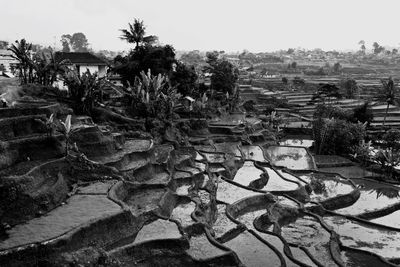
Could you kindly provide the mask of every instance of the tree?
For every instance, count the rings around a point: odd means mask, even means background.
[[[376,42],[373,43],[373,48],[374,54],[378,54],[384,51],[385,49],[385,48],[381,46]]]
[[[65,34],[61,36],[61,42],[63,49],[62,47],[62,52],[70,52],[70,45],[69,45],[71,41],[72,36],[69,34]]]
[[[295,61],[291,63],[291,68],[296,69],[297,65],[297,61],[296,63]]]
[[[365,49],[366,51],[365,42],[364,40],[360,40],[358,44],[362,46],[360,47],[362,54],[366,55],[365,54]]]
[[[65,34],[61,36],[61,43],[63,48],[62,51],[65,52],[70,52],[72,47],[73,52],[87,52],[89,49],[89,45],[88,40],[85,35],[81,32],[77,32],[79,33],[75,33],[71,36],[70,34]]]
[[[384,120],[382,125],[385,126],[387,115],[389,108],[390,105],[394,105],[398,103],[397,102],[395,96],[395,89],[394,82],[391,76],[388,80],[386,83],[386,81],[382,79],[381,81],[383,88],[381,95],[378,97],[382,100],[385,100],[387,104],[386,110],[385,113]]]
[[[398,49],[394,49],[396,48],[392,49],[392,55],[396,55],[398,53]]]
[[[237,79],[238,79],[238,70],[228,61],[224,59],[220,59],[217,51],[207,53],[207,58],[206,62],[210,65],[204,68],[204,71],[211,73],[211,88],[214,90],[225,93],[233,94]]]
[[[335,73],[339,73],[342,67],[340,63],[338,62],[336,62],[333,66],[333,70]]]
[[[148,35],[150,36],[145,36],[146,32],[145,31],[146,27],[144,25],[143,21],[137,20],[139,19],[134,19],[134,20],[133,24],[128,23],[129,27],[129,29],[121,29],[122,35],[120,38],[127,41],[129,43],[134,43],[135,45],[135,51],[139,46],[146,45],[152,45],[156,42],[158,38],[156,36]]]
[[[0,41],[0,49],[7,49],[9,44],[7,41]]]
[[[140,46],[130,52],[126,57],[118,56],[114,59],[115,66],[114,70],[121,75],[123,83],[125,84],[129,83],[133,84],[136,76],[140,76],[141,71],[147,71],[149,68],[154,75],[163,74],[169,75],[173,69],[173,65],[176,64],[175,51],[173,47],[169,45],[165,46]]]
[[[342,81],[341,82],[341,86],[343,87],[345,91],[346,97],[351,98],[355,97],[359,89],[357,83],[354,79],[350,78],[347,79]]]
[[[79,32],[78,33],[74,33],[71,38],[71,41],[70,41],[72,49],[76,52],[87,52],[88,50],[88,45],[89,45],[88,41],[86,37],[83,33]]]
[[[19,73],[21,80],[21,82],[25,84],[29,82],[30,83],[32,82],[33,78],[33,62],[31,58],[32,43],[27,43],[25,39],[21,39],[20,41],[16,40],[14,45],[13,43],[10,48],[7,48],[14,54],[10,56],[18,61],[18,65]]]
[[[176,71],[172,71],[170,78],[171,85],[176,87],[177,88],[177,92],[183,95],[184,96],[192,96],[194,92],[192,91],[194,90],[196,86],[196,82],[198,77],[195,70],[193,66],[189,67],[184,64],[180,62],[177,62],[175,70]]]
[[[295,49],[291,48],[290,47],[287,51],[287,54],[293,54],[295,51]]]
[[[194,66],[197,70],[197,67],[202,66],[204,66],[206,63],[203,57],[201,56],[199,51],[198,50],[194,50],[187,53],[182,54],[180,58],[180,62],[181,61],[187,65]]]

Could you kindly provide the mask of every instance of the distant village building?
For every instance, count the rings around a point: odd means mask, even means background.
[[[16,66],[18,63],[18,61],[12,57],[12,53],[13,54],[10,50],[3,49],[0,49],[0,66],[2,65],[5,69],[6,72],[11,72],[11,68]]]
[[[89,70],[91,74],[97,73],[99,77],[105,77],[107,73],[108,65],[105,61],[88,52],[55,52],[55,58],[57,61],[64,60],[68,60],[70,63],[70,67],[77,70],[78,74],[81,75]]]

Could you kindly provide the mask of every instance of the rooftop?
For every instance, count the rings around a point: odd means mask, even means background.
[[[56,60],[68,60],[73,64],[79,64],[98,65],[107,65],[107,63],[101,59],[92,54],[88,52],[56,52],[55,55]]]

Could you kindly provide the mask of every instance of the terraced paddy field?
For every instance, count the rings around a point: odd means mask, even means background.
[[[210,143],[211,136],[196,136],[196,143],[189,147],[176,147],[171,144],[158,145],[148,138],[123,138],[81,118],[82,128],[74,138],[88,151],[88,158],[73,156],[65,157],[60,144],[64,141],[55,137],[43,140],[31,134],[42,132],[41,128],[29,122],[14,138],[3,137],[2,141],[12,145],[12,161],[2,161],[2,188],[9,201],[1,206],[2,222],[8,225],[0,236],[0,266],[244,266],[396,266],[400,261],[399,186],[376,181],[361,167],[336,158],[334,164],[315,158],[308,149],[312,144],[311,140],[293,136],[281,142],[265,140],[251,144],[236,140],[232,134],[215,136]],[[42,146],[43,142],[50,142],[51,158],[35,154],[35,148]],[[213,127],[232,129],[227,120],[213,122]],[[21,116],[11,116],[18,111],[2,112],[0,116],[22,120]],[[22,197],[17,198],[11,189],[16,182],[23,186],[15,188]],[[45,113],[56,106],[48,105],[36,111]],[[25,157],[36,156],[34,163],[28,164]],[[31,149],[24,145],[26,138],[30,138]],[[90,143],[80,137],[91,135]],[[10,133],[14,128],[22,125],[12,124],[9,129]],[[23,120],[35,120],[26,116]]]

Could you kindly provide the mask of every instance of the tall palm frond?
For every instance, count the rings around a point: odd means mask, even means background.
[[[27,43],[25,39],[21,39],[20,41],[17,40],[14,45],[13,43],[10,48],[7,49],[14,53],[10,56],[17,60],[21,78],[23,83],[31,82],[32,77],[31,76],[34,63],[33,62],[31,58],[31,56],[32,44],[28,43]],[[28,74],[29,76],[29,81],[28,78]],[[29,73],[26,72],[29,71]]]
[[[119,37],[123,40],[125,40],[129,43],[133,43],[136,44],[135,49],[142,45],[147,44],[151,45],[155,43],[158,39],[157,37],[152,35],[146,36],[145,35],[145,27],[143,21],[137,20],[139,19],[134,19],[134,20],[133,24],[129,23],[128,22],[129,28],[130,29],[120,29],[121,33],[123,34]]]
[[[382,90],[379,96],[378,97],[379,100],[384,101],[387,103],[386,112],[385,110],[384,120],[382,125],[385,126],[386,121],[388,112],[390,105],[399,105],[399,101],[396,98],[395,90],[395,86],[393,81],[391,77],[390,76],[388,81],[382,79],[381,81],[382,85]]]

